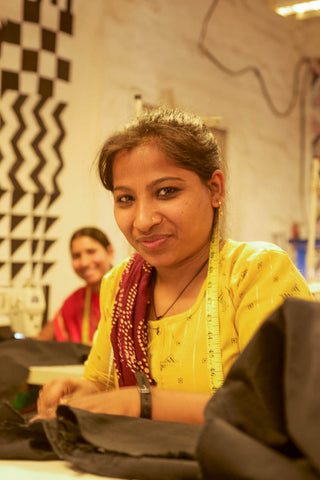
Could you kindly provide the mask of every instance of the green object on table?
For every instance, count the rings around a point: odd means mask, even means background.
[[[26,408],[36,404],[37,399],[38,395],[38,389],[30,389],[24,392],[19,392],[14,399],[12,403],[13,407],[17,409],[18,410],[22,410]]]

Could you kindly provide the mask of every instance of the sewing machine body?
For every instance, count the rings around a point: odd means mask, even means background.
[[[39,333],[42,327],[43,317],[46,307],[46,303],[44,291],[42,286],[5,287],[0,286],[0,326],[5,327],[10,327],[15,335],[20,336],[33,337]]]

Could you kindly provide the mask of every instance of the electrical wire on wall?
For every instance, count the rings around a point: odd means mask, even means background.
[[[294,69],[293,78],[293,87],[291,97],[288,106],[282,111],[278,109],[272,99],[261,71],[255,65],[249,65],[237,70],[234,70],[223,64],[205,45],[208,28],[209,23],[220,0],[213,0],[204,18],[198,42],[198,46],[201,52],[219,69],[230,76],[234,77],[249,74],[253,74],[257,80],[259,86],[263,97],[272,113],[276,116],[284,118],[290,115],[296,106],[300,96],[299,109],[300,120],[299,124],[300,132],[300,196],[302,208],[307,218],[305,183],[306,147],[306,100],[308,89],[311,84],[311,73],[312,59],[308,57],[301,57],[297,62]],[[305,73],[302,75],[303,69]]]

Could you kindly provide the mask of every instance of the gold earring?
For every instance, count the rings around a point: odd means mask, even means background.
[[[218,202],[219,207],[217,208],[219,208],[219,212],[220,216],[223,216],[223,212],[221,206],[222,208],[222,203],[219,199]]]

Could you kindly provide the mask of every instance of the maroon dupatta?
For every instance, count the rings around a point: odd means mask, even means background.
[[[145,372],[150,382],[152,381],[147,358],[147,317],[148,313],[150,292],[152,280],[152,266],[145,261],[139,254],[135,253],[130,258],[122,275],[117,293],[112,315],[112,319],[111,340],[114,354],[115,368],[118,379],[119,386],[125,386],[136,385],[136,381],[134,372],[138,370]]]

